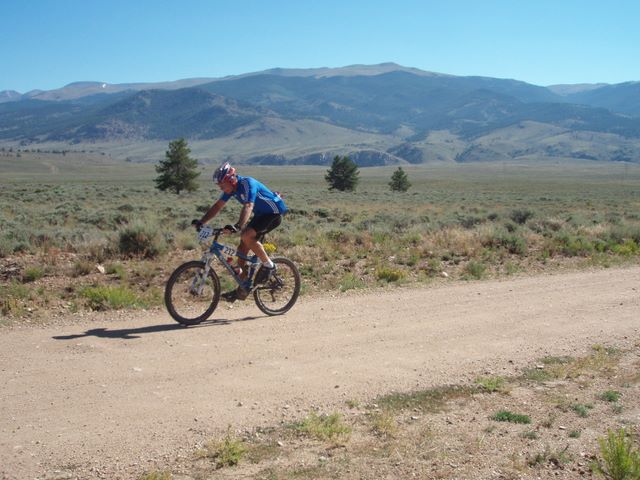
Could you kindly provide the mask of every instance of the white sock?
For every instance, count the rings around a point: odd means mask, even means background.
[[[272,262],[270,258],[267,263],[266,261],[264,264],[267,268],[273,268],[275,266],[273,262]]]

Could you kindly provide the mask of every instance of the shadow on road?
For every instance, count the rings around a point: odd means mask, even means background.
[[[92,337],[118,339],[135,339],[140,337],[145,334],[163,332],[167,331],[178,330],[217,326],[227,325],[238,322],[254,320],[264,317],[260,316],[250,316],[232,320],[224,319],[207,320],[200,324],[187,327],[176,323],[159,325],[155,325],[136,328],[118,329],[111,330],[107,328],[96,328],[88,330],[83,333],[66,335],[54,336],[52,338],[58,340],[71,340],[86,337]]]

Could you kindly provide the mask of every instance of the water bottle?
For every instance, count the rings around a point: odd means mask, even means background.
[[[238,265],[233,265],[233,259],[232,257],[228,257],[227,260],[228,263],[231,267],[235,273],[237,275],[241,275],[242,271],[242,268]]]

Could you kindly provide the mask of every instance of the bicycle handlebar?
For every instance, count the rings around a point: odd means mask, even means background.
[[[225,228],[214,228],[207,225],[203,225],[197,233],[198,239],[201,242],[207,241],[212,236],[214,241],[217,241],[219,236],[225,231]]]

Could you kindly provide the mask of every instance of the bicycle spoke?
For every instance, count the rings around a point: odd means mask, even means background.
[[[259,308],[264,312],[270,315],[276,315],[284,313],[290,309],[297,299],[300,289],[300,276],[294,264],[289,260],[282,258],[274,258],[273,260],[276,265],[277,270],[265,285],[257,288],[254,293],[254,298]]]
[[[165,299],[169,312],[176,321],[185,324],[193,324],[198,323],[207,318],[213,311],[217,305],[220,293],[219,282],[215,273],[211,271],[205,276],[205,271],[202,263],[193,261],[181,266],[172,274],[165,291]]]

